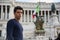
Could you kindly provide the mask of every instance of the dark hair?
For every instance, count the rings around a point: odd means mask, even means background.
[[[23,8],[19,6],[16,6],[14,9],[14,14],[19,8],[19,10],[23,10]]]

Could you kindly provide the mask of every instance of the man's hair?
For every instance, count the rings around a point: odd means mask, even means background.
[[[19,6],[16,6],[14,9],[14,14],[19,8],[19,10],[23,10],[23,8]]]

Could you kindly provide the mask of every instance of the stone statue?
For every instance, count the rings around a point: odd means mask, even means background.
[[[56,9],[55,7],[55,4],[53,2],[51,6],[51,10],[54,14]]]
[[[36,16],[37,20],[36,18],[36,22],[34,22],[35,26],[36,26],[36,30],[43,30],[43,24],[44,22],[41,16]]]

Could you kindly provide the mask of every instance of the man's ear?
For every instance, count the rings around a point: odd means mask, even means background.
[[[16,14],[17,13],[14,13],[14,17]]]
[[[15,12],[14,15],[16,14]]]
[[[15,16],[15,13],[14,14]]]

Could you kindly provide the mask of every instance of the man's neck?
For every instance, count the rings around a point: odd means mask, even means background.
[[[19,21],[16,17],[15,20],[19,22]]]

